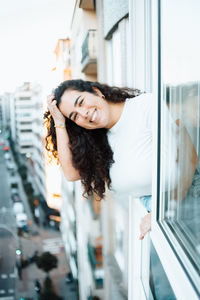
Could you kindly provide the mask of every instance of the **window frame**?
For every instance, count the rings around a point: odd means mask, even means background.
[[[162,88],[161,57],[161,5],[161,1],[157,0],[152,0],[152,8],[153,20],[157,20],[157,25],[155,21],[152,25],[153,30],[152,34],[153,46],[153,93],[157,100],[157,104],[155,109],[157,118],[156,122],[157,124],[155,131],[156,132],[154,141],[153,150],[154,155],[153,186],[152,213],[152,230],[150,234],[153,244],[158,254],[172,288],[177,298],[182,300],[193,299],[199,299],[197,290],[191,279],[190,273],[194,272],[183,250],[178,243],[175,237],[172,233],[170,234],[168,224],[161,220],[162,210],[162,206],[160,203],[160,196],[161,192],[160,185],[160,150],[161,132],[159,124],[161,124],[161,107],[159,99],[162,99]],[[183,255],[184,257],[184,263],[179,257]]]

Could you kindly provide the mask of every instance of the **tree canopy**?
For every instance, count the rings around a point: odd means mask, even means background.
[[[38,267],[39,268],[43,270],[43,271],[47,273],[51,271],[52,269],[57,268],[58,262],[58,261],[57,257],[49,252],[43,252],[42,255],[38,256],[36,263]]]

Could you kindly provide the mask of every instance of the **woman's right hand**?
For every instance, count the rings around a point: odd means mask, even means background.
[[[65,117],[61,112],[57,106],[57,102],[55,98],[55,95],[49,95],[47,98],[47,106],[53,118],[55,124],[61,124],[65,123]]]

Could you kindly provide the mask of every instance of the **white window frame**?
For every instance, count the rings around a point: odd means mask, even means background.
[[[151,239],[165,272],[171,286],[175,295],[178,300],[199,299],[192,285],[176,255],[157,220],[157,175],[158,166],[157,162],[158,152],[158,127],[157,125],[159,120],[157,119],[154,124],[155,128],[155,135],[153,141],[153,180],[152,203],[152,229],[142,242],[138,240],[139,234],[139,226],[141,218],[146,214],[145,210],[138,199],[129,198],[129,286],[128,299],[133,300],[146,299],[144,287],[149,281],[150,239]],[[159,95],[158,86],[162,80],[158,71],[158,59],[159,55],[158,50],[158,35],[159,37],[158,16],[159,0],[151,0],[152,4],[151,8],[152,18],[152,82],[146,73],[149,67],[144,65],[148,63],[149,58],[144,51],[145,47],[143,36],[141,36],[144,31],[144,6],[145,0],[129,0],[130,43],[132,55],[131,57],[132,73],[132,78],[133,86],[143,90],[147,89],[152,87],[152,91],[155,101],[154,112],[158,116],[157,100]],[[142,278],[142,273],[140,261],[146,256],[146,272],[147,276]],[[140,34],[140,43],[137,42]],[[143,258],[142,256],[142,246],[143,247]]]
[[[178,300],[199,299],[190,281],[180,263],[174,251],[168,241],[161,227],[157,221],[157,217],[158,213],[157,208],[157,176],[160,176],[157,174],[158,166],[157,160],[158,154],[158,125],[155,129],[156,132],[154,142],[154,146],[153,154],[154,152],[153,189],[152,214],[152,230],[150,234],[151,239],[159,257],[175,295]],[[154,20],[152,28],[152,36],[153,54],[152,58],[153,74],[153,94],[157,100],[159,96],[158,85],[157,83],[162,81],[161,75],[158,72],[159,65],[158,64],[158,58],[160,55],[158,52],[158,42],[159,30],[157,22],[154,21],[158,19],[158,10],[159,0],[152,0],[152,20]],[[156,104],[155,111],[158,117],[158,107]],[[159,121],[157,118],[157,125]],[[175,248],[177,246],[174,244]]]

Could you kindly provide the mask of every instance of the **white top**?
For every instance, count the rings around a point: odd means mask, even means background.
[[[152,194],[152,148],[153,126],[153,99],[152,94],[142,94],[142,95],[126,100],[120,119],[108,132],[108,141],[114,153],[114,162],[110,169],[111,185],[112,190],[117,193],[128,193],[135,197],[139,197]],[[176,161],[177,150],[173,149],[173,160]],[[163,151],[164,157],[167,151]]]

